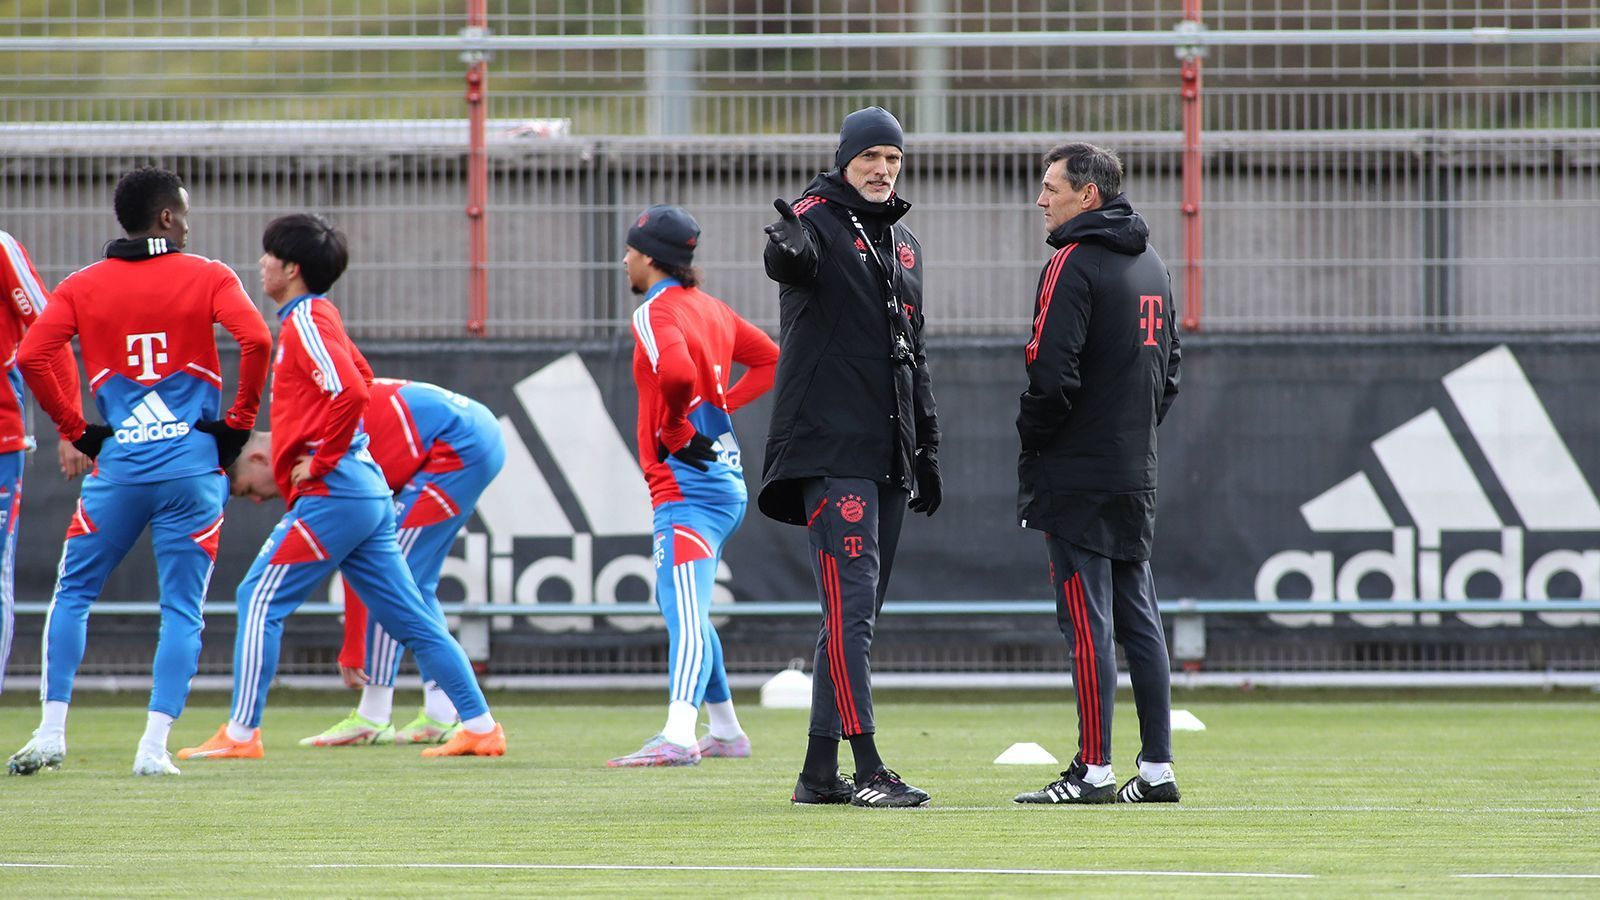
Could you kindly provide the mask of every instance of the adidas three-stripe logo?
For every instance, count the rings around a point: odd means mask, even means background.
[[[1072,782],[1064,780],[1048,787],[1046,793],[1053,802],[1062,802],[1066,800],[1079,798],[1082,793],[1080,788]]]
[[[870,788],[862,788],[857,792],[856,796],[866,802],[873,803],[888,796],[883,792]]]
[[[174,439],[188,434],[190,430],[189,424],[178,419],[157,392],[149,391],[132,409],[131,414],[124,419],[115,433],[116,441],[125,444],[136,444]]]
[[[1387,431],[1369,444],[1378,466],[1364,467],[1301,505],[1299,512],[1311,532],[1318,534],[1391,534],[1388,549],[1365,548],[1338,561],[1333,550],[1316,546],[1278,551],[1262,563],[1255,577],[1257,600],[1278,601],[1280,584],[1289,575],[1306,579],[1313,600],[1354,600],[1363,596],[1363,581],[1376,574],[1387,582],[1388,600],[1468,600],[1468,581],[1494,579],[1500,600],[1548,600],[1559,577],[1578,582],[1581,599],[1600,600],[1600,559],[1592,542],[1600,532],[1600,501],[1511,349],[1502,345],[1481,354],[1441,378],[1452,409],[1436,406]],[[1438,614],[1354,613],[1352,620],[1364,625],[1439,624]],[[1498,536],[1499,550],[1450,548],[1445,534]],[[1460,621],[1479,626],[1520,624],[1521,613],[1460,613]],[[1548,625],[1600,624],[1600,613],[1539,613]],[[1281,625],[1331,624],[1332,614],[1272,615]],[[1530,559],[1529,534],[1563,534],[1544,555]],[[1491,496],[1490,485],[1498,485],[1504,501]],[[1378,491],[1386,484],[1397,504]]]

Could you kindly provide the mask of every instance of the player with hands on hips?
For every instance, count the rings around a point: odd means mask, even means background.
[[[420,592],[397,543],[396,516],[391,489],[368,448],[368,437],[359,424],[369,411],[371,368],[344,329],[338,310],[325,294],[347,267],[348,251],[345,236],[318,216],[300,214],[275,218],[263,232],[262,283],[282,322],[273,373],[271,454],[273,473],[288,508],[238,587],[233,703],[228,720],[204,744],[179,751],[179,759],[261,758],[264,754],[260,725],[277,664],[284,622],[315,587],[338,568],[366,600],[371,616],[397,641],[415,654],[422,668],[434,677],[462,715],[462,727],[445,745],[424,750],[423,756],[501,756],[506,748],[504,730],[493,718],[465,654]]]
[[[269,364],[271,333],[233,271],[222,263],[184,252],[189,235],[189,193],[175,173],[150,166],[121,177],[113,195],[116,217],[128,236],[105,245],[105,258],[65,278],[22,342],[17,364],[62,438],[98,464],[83,482],[77,507],[70,521],[44,637],[41,723],[33,741],[12,757],[8,768],[19,775],[59,765],[65,755],[65,721],[76,672],[83,656],[90,608],[109,576],[148,525],[151,534],[160,588],[161,624],[155,652],[146,727],[135,754],[133,772],[139,775],[178,775],[165,747],[171,726],[183,710],[200,656],[203,602],[215,562],[227,491],[219,443],[192,423],[221,421],[232,430],[248,431],[254,423]],[[77,380],[59,372],[61,354],[76,335],[96,408],[107,424],[86,422],[81,411]],[[239,379],[235,398],[224,414],[219,360],[214,329],[220,323],[240,345]]]
[[[442,568],[455,539],[504,463],[505,449],[498,419],[485,405],[448,389],[421,382],[380,378],[371,385],[371,398],[363,424],[369,438],[369,450],[381,470],[397,504],[398,540],[410,572],[430,611],[443,621],[436,594]],[[435,679],[423,668],[424,706],[410,723],[398,729],[391,723],[396,676],[405,649],[373,618],[347,578],[343,586],[345,628],[338,666],[345,686],[362,691],[358,707],[337,724],[299,742],[303,746],[446,743],[460,729],[458,711]],[[269,434],[257,431],[230,472],[233,495],[261,502],[281,496],[273,474]]]
[[[660,204],[640,213],[627,235],[623,265],[633,292],[644,297],[631,320],[635,343],[632,371],[638,395],[637,433],[639,460],[652,497],[656,601],[668,629],[669,699],[665,726],[637,751],[608,761],[613,768],[696,765],[705,757],[749,757],[752,747],[736,716],[724,666],[722,643],[709,615],[722,549],[743,520],[748,500],[732,414],[770,389],[778,354],[773,340],[699,287],[702,274],[692,263],[701,228],[685,210]],[[701,706],[708,712],[709,734],[697,741],[695,730]],[[734,364],[747,367],[739,381],[728,384]]]

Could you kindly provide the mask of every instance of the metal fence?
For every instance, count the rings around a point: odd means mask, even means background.
[[[839,119],[860,105],[885,104],[906,123],[910,144],[902,191],[917,206],[909,221],[928,251],[930,321],[942,334],[1020,334],[1045,250],[1033,202],[1040,151],[1067,135],[1101,141],[1124,153],[1129,195],[1149,219],[1187,309],[1202,308],[1182,287],[1193,265],[1205,271],[1203,327],[1211,331],[1568,330],[1600,326],[1594,235],[1600,232],[1600,4],[1252,0],[1199,4],[1202,27],[1185,29],[1179,2],[1053,4],[1044,0],[642,0],[466,3],[435,0],[21,0],[0,15],[0,210],[52,283],[91,259],[113,233],[109,189],[122,169],[150,160],[174,167],[195,187],[195,248],[251,275],[260,227],[275,213],[308,207],[327,213],[353,237],[355,264],[338,294],[361,337],[444,338],[465,333],[475,267],[484,274],[487,336],[572,338],[616,331],[631,303],[617,266],[623,228],[636,209],[660,200],[688,205],[705,227],[702,256],[711,289],[763,324],[776,320],[758,256],[773,197],[793,197],[828,158]],[[1181,54],[1203,54],[1202,119],[1204,253],[1185,258]],[[466,72],[484,67],[486,252],[476,260],[467,211],[472,165]]]

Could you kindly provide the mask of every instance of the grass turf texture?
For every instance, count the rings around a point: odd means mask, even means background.
[[[709,760],[693,769],[606,770],[605,759],[634,749],[662,722],[661,704],[630,697],[509,695],[496,699],[511,745],[506,759],[420,760],[416,748],[299,749],[294,740],[321,730],[345,712],[330,695],[277,695],[265,721],[265,761],[188,762],[181,778],[137,779],[128,774],[144,715],[135,696],[85,697],[69,716],[68,761],[60,772],[0,779],[0,862],[68,865],[58,869],[0,868],[0,896],[476,894],[509,893],[799,895],[836,891],[879,894],[1208,896],[1413,894],[1498,896],[1600,893],[1600,880],[1471,880],[1454,875],[1493,872],[1600,874],[1600,794],[1594,761],[1600,726],[1594,695],[1248,695],[1181,695],[1177,700],[1209,725],[1207,732],[1174,735],[1184,802],[1178,806],[1019,807],[1009,798],[1054,779],[1054,768],[990,764],[1013,741],[1038,740],[1064,760],[1072,755],[1071,709],[1042,692],[953,699],[886,696],[878,709],[884,757],[935,799],[927,810],[881,811],[839,807],[791,807],[788,797],[803,750],[806,714],[744,706],[740,715],[757,753],[751,760]],[[778,871],[406,870],[399,863],[640,865],[645,866],[904,866],[942,868],[1298,873],[1311,880],[992,873],[819,873]],[[217,697],[197,697],[173,733],[173,748],[200,743],[223,719],[227,706]],[[37,711],[14,691],[0,710],[0,738],[7,753],[26,741]],[[1115,724],[1119,780],[1133,775],[1136,724],[1124,697]],[[398,713],[407,716],[414,696],[402,690]]]

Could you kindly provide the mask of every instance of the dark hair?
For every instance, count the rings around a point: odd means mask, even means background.
[[[150,229],[155,225],[162,210],[177,208],[183,205],[183,199],[179,192],[184,187],[181,179],[171,171],[153,166],[146,166],[126,173],[119,180],[114,190],[114,212],[121,227],[130,235]]]
[[[697,288],[703,281],[703,272],[698,266],[676,266],[662,263],[652,258],[652,266],[678,282],[685,288]]]
[[[326,292],[344,272],[348,264],[348,248],[345,236],[319,215],[301,213],[283,216],[271,221],[262,235],[263,250],[280,260],[297,264],[307,288],[319,294]]]
[[[1095,183],[1103,201],[1109,201],[1120,193],[1123,174],[1122,164],[1114,152],[1083,142],[1059,144],[1043,156],[1043,165],[1047,169],[1057,161],[1065,160],[1064,173],[1069,184],[1075,191],[1089,183]]]

